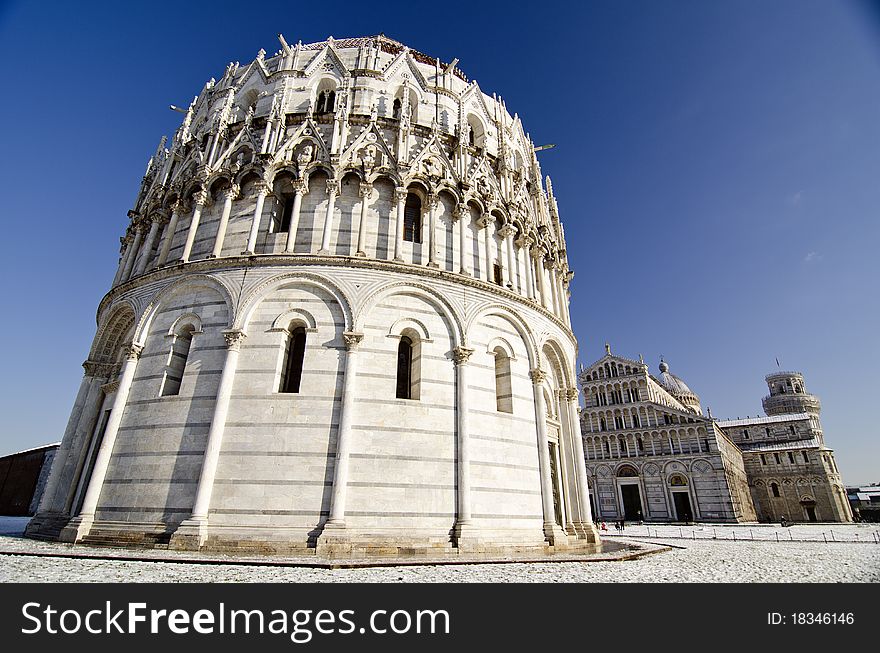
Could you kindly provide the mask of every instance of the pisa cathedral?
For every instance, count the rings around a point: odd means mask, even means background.
[[[163,140],[149,164],[123,239],[118,270],[97,311],[97,329],[78,394],[37,515],[27,527],[28,536],[76,542],[160,545],[178,549],[309,551],[330,555],[391,554],[425,551],[540,551],[596,548],[580,427],[575,370],[576,346],[568,311],[570,272],[563,229],[549,178],[543,181],[535,150],[519,118],[457,68],[383,36],[290,45],[279,36],[283,48],[271,57],[261,50],[248,65],[229,64],[221,78],[209,81],[191,103],[170,145]]]
[[[776,372],[765,377],[770,394],[762,399],[766,417],[719,421],[703,413],[699,396],[661,360],[658,376],[651,375],[645,362],[614,355],[607,344],[605,356],[580,372],[579,378],[586,406],[581,414],[591,505],[596,519],[660,522],[692,522],[803,521],[852,522],[852,514],[832,450],[826,446],[819,418],[820,401],[808,392],[801,372]]]

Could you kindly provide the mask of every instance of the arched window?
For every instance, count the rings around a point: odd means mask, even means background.
[[[414,395],[414,378],[413,369],[415,344],[411,338],[405,335],[400,338],[397,355],[396,394],[396,398],[403,399],[417,399],[418,397]]]
[[[284,194],[281,196],[282,208],[281,217],[276,230],[277,233],[285,232],[289,230],[295,196],[294,194]]]
[[[771,483],[771,487],[772,493],[774,497],[779,497],[781,496],[778,483],[773,482],[775,483]]]
[[[406,199],[404,209],[404,226],[403,239],[408,242],[421,243],[422,239],[421,230],[421,212],[422,206],[420,198],[415,193],[409,193]]]
[[[401,116],[402,104],[400,99],[395,99],[393,103],[392,116],[393,119],[400,119]]]
[[[306,333],[304,327],[297,327],[291,332],[286,344],[281,379],[279,389],[279,393],[299,393],[302,376],[304,357],[306,345]]]
[[[319,93],[316,110],[317,113],[329,113],[335,111],[335,91],[331,90],[324,90]]]
[[[497,412],[513,413],[512,391],[510,359],[506,352],[499,346],[494,350],[495,358],[494,366],[495,370],[495,382],[496,408]]]
[[[165,368],[161,389],[161,396],[175,396],[179,394],[181,384],[190,350],[194,328],[192,325],[186,325],[174,336],[170,353]]]

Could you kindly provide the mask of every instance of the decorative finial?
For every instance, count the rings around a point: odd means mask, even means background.
[[[644,364],[643,354],[642,356],[641,352],[638,356],[639,356],[639,362],[643,364]]]
[[[607,341],[605,344],[605,350],[606,354],[610,355],[611,353],[611,348],[609,343]]]
[[[664,373],[668,372],[669,367],[662,356],[661,354],[660,364],[659,365],[659,369],[661,373]]]

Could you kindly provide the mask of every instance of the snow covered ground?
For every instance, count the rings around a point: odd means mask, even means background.
[[[680,538],[677,526],[646,527],[628,526],[624,534],[637,540],[663,543],[679,548],[624,562],[566,562],[384,567],[349,569],[322,569],[274,566],[248,566],[237,564],[198,564],[151,560],[113,560],[114,555],[175,558],[175,554],[168,552],[81,547],[25,540],[19,536],[27,519],[0,518],[0,582],[446,582],[880,582],[880,544],[871,544],[872,525],[832,526],[837,541],[824,543],[821,532],[829,533],[829,525],[799,526],[783,529],[766,526],[752,526],[754,542],[745,536],[748,526],[715,526],[717,539],[711,539],[711,526],[684,527]],[[775,541],[775,531],[793,533],[793,540],[818,538],[818,542]],[[74,553],[106,555],[106,559],[61,558],[51,555]],[[696,539],[684,531],[693,528]]]

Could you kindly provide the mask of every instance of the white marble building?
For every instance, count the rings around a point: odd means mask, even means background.
[[[653,376],[644,362],[613,355],[606,344],[606,355],[579,373],[586,403],[581,420],[593,513],[597,519],[686,522],[697,521],[740,522],[752,521],[827,522],[849,522],[853,519],[832,450],[826,446],[819,417],[820,401],[807,392],[802,373],[778,372],[765,377],[771,393],[762,400],[766,416],[720,421],[703,414],[699,396],[661,360],[658,375]]]
[[[563,231],[549,178],[544,186],[533,143],[499,97],[487,95],[457,68],[380,36],[288,46],[243,66],[233,62],[194,99],[168,149],[164,139],[148,166],[122,245],[119,269],[97,312],[97,330],[82,382],[39,512],[29,525],[27,535],[68,541],[166,543],[173,547],[394,554],[426,550],[543,550],[593,546],[595,541],[577,413],[576,346],[568,315],[569,270]]]
[[[652,376],[644,362],[613,355],[607,344],[605,356],[581,371],[579,376],[585,399],[581,420],[591,500],[596,518],[605,520],[738,522],[755,520],[756,516],[747,481],[742,452],[710,416],[703,415],[699,397],[661,361],[659,376]]]

